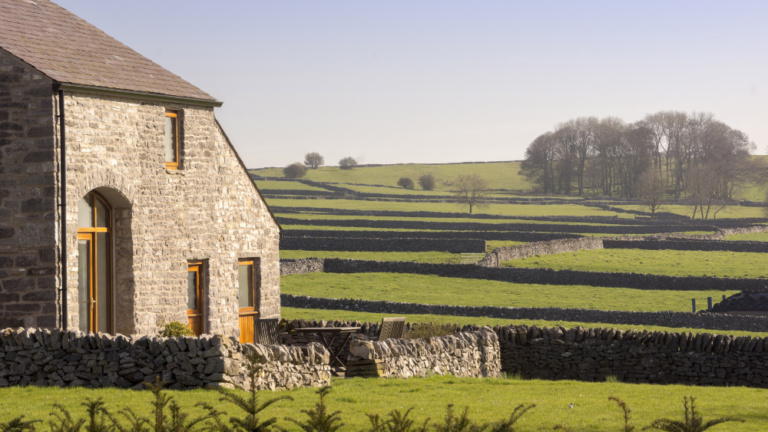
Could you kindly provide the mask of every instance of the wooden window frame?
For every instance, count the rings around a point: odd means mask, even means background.
[[[165,117],[175,118],[174,126],[175,124],[175,130],[173,131],[175,160],[174,162],[170,162],[166,161],[165,164],[166,169],[177,170],[179,169],[180,153],[179,144],[180,128],[180,124],[178,112],[169,110],[166,110]]]
[[[200,322],[200,334],[203,334],[205,330],[204,307],[205,302],[203,297],[204,291],[203,285],[204,269],[204,265],[203,261],[188,261],[188,268],[187,272],[195,272],[197,284],[196,287],[197,305],[197,309],[187,309],[187,316],[199,316]]]
[[[99,199],[109,211],[109,217],[104,219],[108,227],[77,227],[77,240],[86,240],[90,242],[89,271],[89,291],[88,296],[91,300],[88,319],[90,331],[99,331],[103,333],[113,334],[114,305],[113,301],[114,277],[113,273],[112,250],[113,241],[111,233],[113,210],[110,204],[102,195],[95,191],[91,191],[87,194],[93,195],[94,200]],[[107,297],[106,301],[108,306],[107,310],[109,315],[107,321],[108,329],[98,329],[98,309],[94,306],[98,304],[98,290],[96,286],[96,278],[98,270],[96,264],[98,253],[97,233],[107,233],[107,245],[103,245],[107,250],[107,257],[106,261],[107,265]],[[93,225],[96,225],[98,218],[98,209],[94,201],[92,208],[92,212],[91,216]]]
[[[260,261],[259,259],[240,259],[237,266],[250,265],[251,267],[251,274],[250,276],[251,288],[249,293],[252,297],[252,306],[243,308],[239,308],[240,315],[252,314],[254,315],[258,314],[259,300],[257,297],[257,289],[260,284],[258,277],[256,266],[256,263]]]

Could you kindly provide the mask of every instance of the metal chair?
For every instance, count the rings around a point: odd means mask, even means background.
[[[402,338],[404,332],[406,317],[396,317],[394,318],[383,318],[379,334],[376,340],[381,341],[388,339],[398,339]]]
[[[255,343],[266,345],[280,345],[281,341],[279,333],[279,319],[275,318],[271,319],[265,319],[257,318],[255,321]]]

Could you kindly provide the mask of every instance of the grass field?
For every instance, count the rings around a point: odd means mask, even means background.
[[[331,393],[325,400],[330,413],[339,410],[344,425],[339,432],[367,430],[369,423],[365,413],[385,415],[393,409],[404,411],[414,407],[410,417],[419,424],[431,418],[430,423],[442,420],[447,404],[455,404],[458,411],[469,405],[471,418],[477,422],[499,421],[507,417],[518,404],[536,404],[535,408],[524,415],[516,425],[516,431],[534,431],[551,430],[553,425],[561,423],[578,431],[618,431],[622,425],[622,412],[608,396],[619,396],[631,406],[635,426],[642,427],[661,417],[681,417],[683,396],[695,395],[701,413],[708,419],[724,416],[736,416],[747,420],[746,424],[730,423],[712,429],[723,431],[763,431],[768,429],[768,416],[764,415],[766,390],[735,387],[695,387],[679,385],[659,385],[625,384],[616,382],[590,383],[571,381],[545,381],[498,378],[494,379],[460,378],[449,376],[434,376],[427,378],[397,379],[333,379]],[[103,398],[111,412],[128,406],[140,415],[149,416],[151,393],[147,391],[105,389],[13,387],[0,389],[0,422],[24,414],[26,419],[49,420],[53,402],[62,405],[78,417],[84,417],[84,408],[79,405],[87,398]],[[294,401],[281,401],[264,410],[263,419],[275,416],[286,430],[300,430],[297,426],[284,420],[286,416],[304,420],[300,410],[312,409],[318,400],[315,388],[302,388],[281,392],[260,392],[261,401],[278,396],[291,396]],[[242,414],[229,404],[219,402],[219,395],[214,390],[168,391],[184,411],[195,417],[204,412],[193,405],[199,402],[206,402],[225,412],[224,418]]]
[[[725,240],[732,241],[768,241],[768,231],[763,233],[759,233],[741,234],[731,235],[727,236]]]
[[[681,276],[708,276],[738,278],[757,278],[768,277],[768,255],[759,253],[681,251],[663,250],[659,251],[622,249],[600,249],[533,257],[501,263],[506,267],[531,267],[609,272],[626,272]]]
[[[605,226],[605,224],[587,222],[583,223],[579,222],[559,222],[517,219],[485,219],[463,218],[414,217],[388,216],[348,215],[318,214],[314,213],[274,213],[278,218],[285,218],[309,220],[381,220],[406,221],[449,223],[465,223],[488,224],[490,229],[495,224],[531,224],[550,225],[554,224],[561,225]],[[609,226],[621,226],[623,225],[612,224]]]
[[[634,329],[639,330],[695,333],[723,334],[737,336],[768,337],[768,332],[754,332],[684,328],[677,328],[645,325],[645,326],[602,323],[589,323],[569,321],[525,320],[512,320],[484,317],[475,317],[432,315],[407,315],[407,322],[414,323],[426,323],[472,325],[486,325],[490,326],[515,324],[520,325],[536,326],[540,328],[562,326],[566,328],[571,328],[581,326],[587,328],[594,328],[601,327],[628,330]],[[288,320],[299,319],[311,320],[315,319],[331,321],[336,319],[357,320],[363,322],[381,322],[382,318],[394,316],[390,314],[371,313],[343,310],[304,309],[284,307],[281,310],[282,317]]]
[[[377,252],[321,251],[286,250],[280,250],[280,259],[321,258],[345,258],[363,260],[388,261],[410,261],[424,263],[451,263],[456,264],[459,262],[460,254],[434,251],[428,252]]]
[[[730,206],[723,210],[717,214],[717,219],[728,218],[760,218],[765,217],[762,208],[756,207]],[[678,214],[690,217],[693,211],[692,206],[674,205],[664,205],[658,211]],[[637,205],[615,205],[614,207],[630,210],[642,211],[646,212],[649,210],[643,206]],[[713,214],[714,210],[711,209],[709,219],[713,219]],[[697,212],[696,220],[700,220],[700,216]]]
[[[706,298],[712,296],[714,302],[720,301],[723,294],[730,296],[738,291],[690,291],[644,290],[573,285],[569,286],[522,284],[473,279],[451,278],[427,275],[384,273],[337,274],[331,273],[313,273],[281,276],[281,293],[330,298],[349,298],[371,300],[381,300],[442,305],[522,307],[551,307],[633,311],[690,311],[691,299],[696,298],[698,305],[707,305]]]
[[[481,175],[489,184],[491,189],[530,189],[532,185],[523,177],[518,174],[520,162],[498,162],[498,163],[438,165],[413,164],[397,165],[390,165],[375,167],[361,167],[350,170],[342,170],[337,167],[322,167],[316,170],[309,170],[305,178],[321,182],[330,182],[351,183],[396,186],[399,178],[410,177],[418,185],[417,179],[424,174],[431,174],[437,179],[437,190],[447,190],[451,188],[443,182],[455,179],[458,175],[476,174]],[[282,168],[251,170],[255,174],[267,177],[283,177]]]
[[[271,199],[268,204],[272,206],[297,207],[309,207],[332,208],[352,210],[374,210],[407,211],[450,212],[455,213],[468,212],[468,207],[453,203],[402,202],[326,199],[299,200],[293,199]],[[574,204],[535,205],[532,204],[491,204],[484,208],[474,209],[474,213],[511,216],[615,216],[633,219],[634,215],[603,210],[598,208],[590,207]]]
[[[255,182],[259,189],[287,190],[296,190],[319,191],[323,191],[330,192],[326,189],[320,188],[313,186],[304,184],[299,182],[290,181],[261,181],[257,180],[253,182]]]

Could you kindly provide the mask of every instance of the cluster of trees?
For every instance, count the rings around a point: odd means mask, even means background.
[[[420,186],[423,190],[432,191],[436,186],[436,181],[435,177],[431,174],[424,174],[419,177],[418,182]],[[398,180],[397,185],[405,189],[413,189],[415,186],[415,184],[411,178],[407,177],[403,177]]]
[[[732,200],[743,186],[763,181],[765,169],[760,161],[750,157],[756,146],[745,133],[730,127],[709,113],[688,113],[676,111],[663,111],[647,115],[643,120],[628,124],[615,117],[602,118],[584,117],[562,123],[537,138],[528,147],[519,173],[537,185],[542,193],[581,194],[588,193],[629,198],[641,198],[659,184],[668,197],[675,199],[683,198],[699,203],[695,209],[704,218],[714,203]]]
[[[307,174],[309,169],[316,169],[324,165],[324,157],[318,153],[314,152],[306,153],[304,163],[297,162],[286,166],[283,170],[284,176],[288,178],[300,178]],[[339,166],[341,169],[350,170],[359,164],[357,162],[353,157],[344,157],[339,162]]]

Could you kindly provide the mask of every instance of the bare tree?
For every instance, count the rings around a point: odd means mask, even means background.
[[[405,177],[398,179],[397,185],[405,189],[413,189],[414,187],[414,183],[411,178]]]
[[[453,189],[454,195],[460,204],[469,206],[469,213],[471,214],[474,207],[482,208],[488,205],[488,191],[489,187],[485,179],[475,174],[468,175],[459,175],[455,180],[450,183]]]
[[[299,162],[297,162],[287,166],[283,169],[284,176],[288,178],[300,178],[304,176],[308,170],[306,166]]]
[[[646,208],[651,211],[651,217],[654,218],[656,212],[663,204],[666,183],[662,173],[660,173],[655,169],[649,169],[638,178],[638,196],[641,200]]]
[[[308,168],[312,169],[316,169],[324,164],[324,157],[318,153],[314,152],[306,153],[304,163]]]
[[[430,191],[434,190],[436,185],[436,181],[435,177],[431,174],[424,174],[419,177],[418,183],[424,191],[425,190]]]
[[[354,168],[354,167],[358,165],[357,161],[354,158],[350,157],[345,157],[339,161],[339,165],[341,169],[350,170]]]

